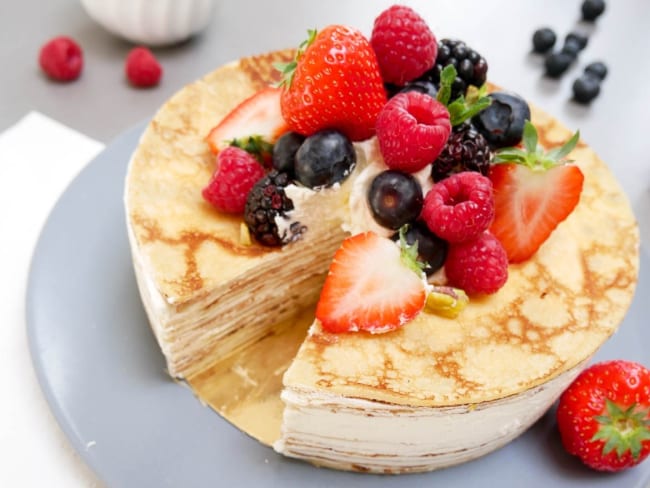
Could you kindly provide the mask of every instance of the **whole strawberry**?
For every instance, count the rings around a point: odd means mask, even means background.
[[[569,387],[561,395],[556,416],[563,446],[570,454],[578,456],[587,466],[600,471],[618,471],[637,465],[650,454],[650,371],[638,363],[621,360],[613,360],[595,364],[583,371]]]
[[[295,61],[283,67],[284,88],[281,98],[281,111],[291,130],[307,136],[323,129],[336,129],[355,142],[374,136],[377,115],[386,102],[386,96],[376,56],[368,40],[357,30],[341,25],[331,25],[318,32],[310,30],[310,38],[298,52]]]
[[[257,181],[264,177],[265,173],[264,169],[255,157],[239,147],[229,146],[218,153],[217,160],[217,167],[208,184],[202,191],[203,198],[219,210],[226,213],[243,214],[248,194]]]
[[[384,81],[401,87],[407,82],[417,78],[433,67],[436,60],[438,45],[435,37],[424,20],[412,8],[402,5],[393,5],[381,13],[375,20],[370,41],[377,56],[380,68]]]

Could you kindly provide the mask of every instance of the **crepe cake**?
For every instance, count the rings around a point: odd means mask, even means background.
[[[333,228],[320,235],[314,227],[314,238],[299,245],[275,249],[241,241],[242,219],[218,214],[202,199],[200,190],[210,176],[214,163],[205,138],[212,127],[242,100],[276,79],[275,63],[288,61],[294,52],[286,51],[243,59],[225,66],[182,89],[159,110],[146,129],[130,162],[126,179],[125,200],[129,236],[138,286],[150,323],[166,359],[169,374],[178,378],[185,378],[203,370],[215,361],[233,354],[271,332],[273,325],[287,320],[299,310],[315,302],[330,258],[344,235]]]
[[[509,280],[497,294],[471,300],[456,320],[424,313],[398,331],[380,335],[327,333],[315,322],[284,377],[282,434],[273,444],[277,452],[338,469],[391,473],[425,471],[467,461],[504,445],[531,425],[551,404],[620,323],[632,299],[638,271],[638,229],[628,201],[607,166],[581,141],[571,155],[586,176],[580,203],[529,261],[509,267]],[[225,66],[182,89],[159,110],[144,133],[130,163],[126,181],[125,202],[134,266],[143,303],[172,376],[183,378],[200,371],[267,335],[277,333],[276,324],[289,321],[298,310],[315,303],[332,255],[346,234],[336,220],[307,222],[305,238],[278,248],[267,248],[241,238],[242,219],[217,213],[203,202],[199,193],[212,172],[212,157],[204,140],[207,133],[232,107],[275,79],[272,63],[291,58],[290,50],[242,59]],[[553,118],[533,107],[532,118],[544,146],[553,147],[565,141],[571,133]],[[334,198],[332,205],[345,205],[345,199]]]

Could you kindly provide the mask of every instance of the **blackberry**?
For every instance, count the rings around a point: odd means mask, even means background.
[[[488,174],[490,162],[490,152],[487,140],[471,123],[465,123],[458,126],[454,127],[444,148],[441,153],[432,166],[432,177],[435,183],[455,173],[466,171],[473,171],[478,172],[485,176]]]
[[[454,65],[457,72],[457,76],[452,85],[452,89],[451,102],[465,93],[470,84],[479,87],[486,83],[488,66],[487,61],[476,51],[467,46],[463,41],[448,39],[444,39],[439,42],[437,58],[434,66],[422,76],[418,80],[424,80],[431,81],[438,86],[440,82],[440,74],[445,67],[450,64]]]
[[[245,221],[250,232],[261,244],[269,246],[279,246],[297,238],[303,230],[297,222],[291,225],[290,230],[291,236],[285,230],[281,235],[274,218],[278,216],[285,216],[287,212],[294,209],[292,200],[286,196],[284,189],[291,181],[287,173],[273,170],[256,183],[248,194],[244,214]]]

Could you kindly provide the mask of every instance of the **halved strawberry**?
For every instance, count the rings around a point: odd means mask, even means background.
[[[280,102],[281,89],[276,87],[266,87],[243,101],[237,106],[216,126],[211,130],[206,139],[212,152],[217,153],[222,149],[230,145],[232,140],[254,136],[258,136],[270,143],[274,143],[277,138],[288,130],[288,126],[281,113]]]
[[[563,163],[562,158],[570,152],[578,141],[579,133],[575,134],[565,145],[560,148],[544,153],[537,147],[537,136],[535,128],[530,122],[526,122],[524,133],[525,150],[518,148],[509,148],[498,152],[489,175],[493,185],[495,204],[495,218],[489,230],[501,243],[506,251],[509,262],[521,262],[530,258],[548,238],[560,222],[566,219],[578,203],[583,186],[584,176],[576,165]]]
[[[413,255],[403,251],[390,239],[381,237],[371,231],[347,238],[336,253],[330,267],[315,314],[325,330],[336,333],[341,332],[366,331],[372,333],[382,333],[397,329],[414,318],[424,308],[426,297],[424,282],[414,266]]]

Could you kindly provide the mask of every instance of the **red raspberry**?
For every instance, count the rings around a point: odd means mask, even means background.
[[[508,260],[504,249],[498,239],[488,232],[484,232],[475,239],[450,245],[445,263],[445,273],[450,285],[463,289],[468,294],[484,293],[489,294],[496,292],[504,285],[508,277]]]
[[[64,36],[60,36],[52,39],[42,46],[39,55],[39,63],[44,72],[52,79],[60,81],[71,81],[77,79],[82,71],[83,63],[83,53],[81,47],[71,38]]]
[[[476,172],[467,171],[454,174],[436,183],[426,196],[421,217],[433,233],[449,242],[454,243],[473,240],[489,227],[493,220],[495,207],[492,184],[490,179]]]
[[[156,85],[159,81],[162,75],[162,68],[158,61],[150,50],[144,47],[135,47],[128,53],[125,64],[125,70],[127,78],[134,86],[143,87],[148,87]]]
[[[244,150],[233,146],[229,146],[218,153],[217,160],[217,167],[208,184],[201,192],[204,199],[223,212],[237,214],[243,214],[248,194],[257,181],[264,177],[265,173],[264,169],[255,157]]]
[[[370,42],[377,56],[383,81],[401,86],[421,75],[434,66],[438,48],[436,39],[426,23],[415,11],[405,5],[394,5],[380,14],[375,20]]]
[[[387,166],[392,169],[400,170],[406,172],[416,172],[436,160],[444,147],[451,131],[448,108],[428,95],[413,91],[405,92],[398,94],[389,100],[380,113],[376,123],[376,133],[381,153]]]

